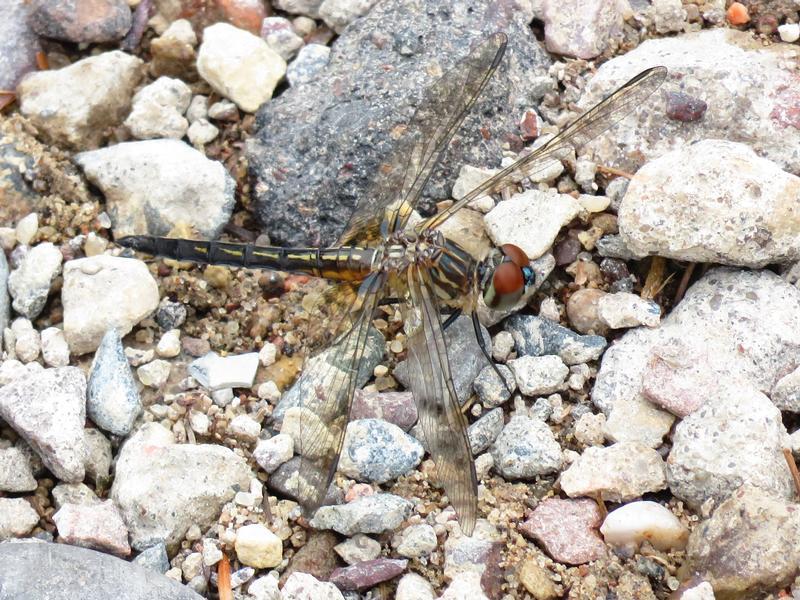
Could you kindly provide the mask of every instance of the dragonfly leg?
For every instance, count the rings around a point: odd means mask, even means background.
[[[509,393],[509,395],[513,393],[505,378],[492,359],[486,347],[485,339],[483,338],[480,327],[480,323],[476,312],[472,312],[471,316],[474,330],[478,344],[483,354]]]
[[[385,297],[378,301],[377,305],[382,306],[396,304],[400,303],[400,299],[395,297]]]
[[[446,331],[449,326],[461,315],[461,309],[457,309],[452,312],[443,323],[442,326],[443,331]]]

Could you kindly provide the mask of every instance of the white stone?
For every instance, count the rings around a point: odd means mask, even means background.
[[[29,245],[38,230],[38,213],[31,213],[18,221],[15,230],[16,237],[19,243],[23,245]]]
[[[333,547],[336,552],[348,565],[353,565],[364,561],[377,559],[381,551],[381,543],[374,539],[361,533],[358,533]]]
[[[547,394],[561,390],[564,386],[564,382],[569,374],[569,369],[558,356],[549,355],[547,356],[525,356],[509,361],[508,365],[514,373],[520,391],[527,396],[534,396]]]
[[[35,490],[38,484],[34,476],[30,460],[27,454],[19,447],[11,447],[9,448],[0,448],[0,491],[5,492],[30,492]]]
[[[180,354],[181,349],[180,340],[180,329],[172,329],[167,331],[163,334],[156,347],[156,353],[163,358],[172,358]]]
[[[564,194],[554,194],[533,190],[528,190],[499,204],[485,216],[484,221],[488,234],[497,247],[507,243],[515,244],[525,252],[529,259],[536,259],[549,250],[562,227],[573,219],[580,210],[580,204],[571,196]]]
[[[408,558],[418,558],[428,555],[435,550],[438,544],[436,533],[430,525],[424,523],[422,524],[412,525],[403,530],[400,534],[396,548],[398,554]]]
[[[572,498],[600,493],[605,501],[620,502],[630,501],[646,493],[660,491],[666,487],[666,475],[664,461],[657,451],[637,442],[620,442],[608,447],[588,447],[574,463],[560,475],[560,485],[565,494]]]
[[[748,145],[724,140],[704,140],[668,153],[644,165],[631,180],[619,210],[619,227],[622,240],[631,251],[640,256],[657,255],[692,262],[709,262],[757,268],[772,263],[800,260],[800,223],[796,218],[796,200],[800,193],[800,178],[784,171],[777,164],[758,156]]]
[[[650,327],[655,327],[659,324],[661,311],[660,306],[652,300],[646,300],[635,294],[624,292],[619,292],[611,294],[606,294],[599,298],[597,304],[597,310],[600,321],[612,329],[628,328],[643,325]]]
[[[140,90],[133,97],[131,112],[125,121],[125,125],[130,129],[136,139],[171,138],[179,139],[185,135],[189,124],[184,115],[191,100],[191,90],[184,82],[178,79],[163,76]]]
[[[600,0],[566,0],[558,3],[543,3],[542,17],[545,24],[545,42],[547,50],[556,54],[585,59],[595,58],[607,48],[613,39],[621,37],[624,21],[620,3]]]
[[[688,529],[675,515],[662,505],[652,501],[638,501],[624,505],[608,514],[600,529],[606,543],[614,546],[635,547],[646,540],[657,549],[664,551],[675,549],[680,550],[684,548],[688,539]]]
[[[277,354],[277,348],[274,343],[269,342],[265,342],[262,347],[259,351],[258,355],[260,364],[266,367],[270,366],[275,363]]]
[[[79,153],[74,159],[89,180],[104,192],[108,210],[113,220],[115,237],[147,233],[164,236],[177,226],[190,227],[203,238],[212,239],[218,236],[229,218],[235,202],[235,183],[220,162],[210,160],[203,154],[182,141],[171,139],[156,139],[143,141],[122,143],[95,151]]]
[[[39,516],[28,501],[23,498],[0,498],[0,542],[11,538],[24,536],[30,533],[39,521]]]
[[[262,524],[250,524],[239,528],[236,533],[235,548],[238,560],[243,564],[257,568],[272,568],[278,566],[282,560],[282,540]]]
[[[27,319],[23,318],[18,318],[13,321],[11,325],[11,330],[15,341],[14,346],[15,353],[18,359],[24,363],[32,362],[38,358],[41,348],[41,340],[39,332],[34,329],[31,322]]]
[[[208,116],[208,96],[202,95],[194,95],[192,98],[185,115],[190,124],[202,119],[206,119]]]
[[[257,394],[260,399],[264,399],[273,402],[277,401],[281,397],[281,393],[274,381],[269,380],[258,385]]]
[[[285,600],[344,600],[343,595],[334,584],[327,582],[321,582],[312,575],[295,571],[287,579],[282,590],[282,598]]]
[[[252,386],[259,363],[258,353],[248,353],[221,357],[213,352],[211,352],[192,362],[189,368],[190,374],[204,387],[212,391],[225,388],[248,388]]]
[[[273,90],[286,72],[286,62],[262,39],[248,32],[224,23],[217,23],[205,29],[197,60],[198,72],[217,92],[233,101],[245,112],[255,112],[259,106],[272,97]]]
[[[53,282],[61,271],[63,257],[59,249],[49,242],[44,242],[30,249],[21,262],[18,268],[12,271],[8,278],[8,290],[13,300],[12,307],[20,314],[32,319],[39,315],[44,307]]]
[[[61,367],[69,365],[69,348],[63,330],[55,327],[50,327],[45,329],[41,332],[42,354],[45,364],[51,367]]]
[[[661,34],[682,31],[686,23],[687,14],[682,4],[681,0],[653,0],[651,12],[653,19],[656,31]]]
[[[292,437],[286,434],[281,433],[266,440],[259,441],[253,453],[253,455],[257,462],[267,473],[271,473],[281,465],[290,459],[293,455],[294,442]]]
[[[233,437],[242,442],[249,443],[255,442],[261,432],[261,425],[249,416],[245,414],[240,414],[233,418],[228,426],[228,431]]]
[[[278,587],[278,578],[271,573],[256,579],[248,585],[247,593],[256,600],[282,600],[282,595]]]
[[[17,95],[21,111],[45,137],[57,144],[77,149],[96,147],[106,134],[106,128],[117,125],[128,112],[133,90],[141,78],[143,62],[139,58],[121,51],[107,51],[83,59],[57,70],[43,70],[29,74],[17,87]]]
[[[164,360],[157,359],[153,361],[137,368],[137,376],[143,385],[156,389],[160,389],[164,385],[168,379],[171,371],[171,363]]]
[[[800,24],[796,23],[786,23],[778,26],[778,32],[782,41],[790,43],[793,43],[800,39]]]
[[[187,19],[177,19],[171,23],[167,29],[159,37],[172,39],[186,44],[194,47],[197,43],[197,37],[191,24]]]
[[[192,410],[189,414],[189,424],[192,430],[199,435],[208,435],[211,423],[209,418],[205,413]]]
[[[201,147],[213,141],[219,135],[219,129],[204,118],[201,118],[193,122],[189,127],[187,131],[187,136],[194,147]]]
[[[155,311],[159,303],[158,287],[146,265],[139,260],[102,255],[70,261],[64,265],[64,282],[62,290],[62,302],[64,309],[64,332],[72,353],[78,355],[95,350],[108,329],[115,326],[122,336],[127,334],[135,325]]]
[[[415,572],[410,572],[403,575],[399,580],[395,596],[395,600],[434,600],[435,596],[433,586],[425,578]]]
[[[107,248],[109,243],[107,239],[98,235],[94,232],[90,232],[86,237],[84,244],[84,253],[88,256],[95,256],[104,253]]]

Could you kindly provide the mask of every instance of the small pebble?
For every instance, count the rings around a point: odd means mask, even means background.
[[[172,358],[178,355],[181,349],[180,340],[180,329],[171,329],[163,334],[156,347],[156,353],[163,358]]]
[[[164,360],[157,359],[149,363],[141,366],[137,368],[137,375],[142,384],[155,389],[161,388],[166,382],[169,377],[171,369],[171,363]]]
[[[666,551],[684,548],[688,539],[689,531],[672,512],[660,504],[649,501],[639,501],[624,505],[608,514],[600,529],[607,543],[616,546],[636,546],[646,540],[658,550]]]
[[[262,524],[252,524],[241,527],[236,534],[235,550],[239,561],[246,565],[261,569],[266,568],[274,568],[280,564],[283,556],[282,543],[279,537]]]
[[[267,473],[271,473],[281,465],[289,460],[293,455],[293,451],[294,443],[292,437],[286,434],[278,434],[266,440],[259,441],[253,453],[255,460]]]
[[[789,43],[793,43],[800,39],[800,24],[796,23],[786,23],[788,24],[779,25],[777,30],[782,41]]]
[[[15,234],[18,242],[22,245],[29,245],[36,234],[39,226],[38,215],[37,213],[31,213],[18,221],[15,230]]]
[[[381,543],[364,534],[359,533],[334,546],[334,551],[349,565],[357,564],[364,561],[376,559],[380,555],[381,549]]]

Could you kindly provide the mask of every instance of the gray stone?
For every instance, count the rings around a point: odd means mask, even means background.
[[[146,548],[138,555],[134,558],[131,562],[144,568],[158,573],[163,574],[170,568],[169,560],[164,542],[159,542]]]
[[[117,458],[116,473],[110,496],[119,507],[131,533],[131,545],[138,550],[163,540],[169,547],[176,547],[191,525],[196,525],[203,529],[208,527],[215,521],[222,506],[233,498],[237,490],[248,489],[253,475],[245,461],[230,450],[221,446],[205,444],[176,444],[171,432],[154,422],[145,425],[125,442]]]
[[[0,347],[2,346],[3,340],[3,331],[9,326],[11,301],[8,291],[9,270],[7,261],[5,256],[5,252],[0,252]]]
[[[789,446],[788,434],[782,422],[780,412],[767,397],[745,381],[737,380],[707,391],[710,396],[706,403],[675,426],[672,449],[667,462],[667,476],[671,492],[695,509],[712,497],[718,504],[745,483],[786,499],[793,498],[794,488],[781,449]]]
[[[299,86],[317,79],[328,65],[331,51],[330,47],[320,44],[308,44],[302,48],[295,59],[288,65],[286,76],[291,86]]]
[[[30,4],[24,0],[10,0],[4,4],[4,17],[0,22],[0,89],[9,90],[14,90],[22,77],[27,73],[37,69],[36,54],[40,50],[39,39],[30,25]]]
[[[81,482],[85,476],[84,466],[87,452],[83,431],[85,418],[86,380],[81,370],[74,366],[42,370],[0,388],[0,417],[16,430],[42,459],[45,465],[57,478],[67,482]]]
[[[326,506],[319,508],[310,523],[312,527],[319,529],[332,529],[343,535],[351,536],[357,533],[376,534],[395,529],[405,519],[411,514],[413,506],[410,501],[395,495],[383,493],[363,497],[344,505]]]
[[[533,396],[549,394],[563,389],[565,380],[569,373],[569,369],[558,356],[549,355],[545,356],[525,356],[509,361],[508,365],[514,373],[520,392],[527,396]]]
[[[16,312],[30,319],[37,317],[44,307],[52,284],[56,277],[60,274],[63,257],[59,249],[49,242],[44,242],[30,249],[19,265],[8,277],[8,289],[13,299],[13,307]]]
[[[39,542],[17,542],[0,545],[0,561],[3,565],[0,575],[0,586],[6,598],[23,598],[40,599],[52,597],[55,589],[61,598],[80,598],[86,600],[103,600],[118,597],[123,593],[126,600],[202,600],[201,596],[172,579],[105,553],[69,545]],[[82,577],[76,577],[74,573],[81,573]]]
[[[129,364],[125,356],[121,340],[115,328],[110,328],[105,334],[96,352],[89,377],[87,392],[87,414],[98,427],[115,435],[126,436],[131,430],[134,422],[142,410],[141,399]]]
[[[518,114],[530,101],[531,82],[537,72],[543,73],[549,60],[530,36],[523,14],[498,12],[452,0],[425,0],[378,3],[367,15],[349,25],[332,47],[329,65],[314,81],[290,88],[262,107],[257,123],[258,130],[248,149],[248,160],[256,194],[256,210],[272,241],[280,245],[302,245],[314,240],[324,245],[333,242],[351,215],[357,198],[368,197],[372,181],[385,181],[387,174],[378,167],[398,143],[394,132],[407,123],[424,90],[468,52],[471,47],[498,30],[508,34],[514,61],[506,59],[471,115],[493,115],[476,126],[477,116],[468,117],[467,136],[434,173],[426,195],[437,200],[449,197],[448,182],[463,162],[482,166],[499,162],[505,133],[516,132]],[[300,211],[301,205],[316,207],[313,216]],[[347,177],[342,177],[341,166],[348,163]],[[481,139],[479,129],[488,128],[488,135]],[[422,203],[423,209],[430,210],[432,202]]]
[[[378,557],[381,551],[381,543],[366,535],[359,533],[334,546],[334,550],[347,564],[351,565],[368,560],[372,560]]]
[[[431,525],[424,523],[408,526],[397,536],[396,543],[393,539],[393,544],[396,548],[398,554],[407,558],[419,558],[428,555],[437,548],[438,542],[435,530]]]
[[[271,473],[277,469],[280,465],[292,458],[294,443],[292,437],[286,434],[279,434],[266,440],[259,441],[253,453],[255,460],[267,473]]]
[[[468,435],[473,455],[478,455],[488,448],[495,441],[502,431],[504,424],[504,414],[503,409],[499,407],[489,411],[468,427]]]
[[[349,24],[368,13],[371,8],[376,4],[377,0],[323,0],[319,7],[319,17],[332,29],[340,34]]]
[[[627,292],[619,292],[617,293],[607,294],[598,299],[597,310],[599,320],[612,329],[629,328],[644,325],[650,327],[657,327],[660,321],[661,307],[654,300],[646,300],[635,294]]]
[[[597,335],[581,335],[549,319],[537,316],[517,314],[510,317],[504,322],[504,328],[512,334],[519,355],[541,356],[548,355],[558,355],[566,365],[575,365],[599,359],[606,347],[607,342],[604,337]]]
[[[91,488],[82,483],[60,483],[53,488],[52,492],[54,503],[56,510],[67,504],[92,504],[100,502],[100,500]]]
[[[201,238],[212,239],[218,237],[229,218],[235,202],[235,183],[221,163],[210,160],[202,153],[182,141],[169,139],[119,143],[108,148],[77,154],[74,160],[83,170],[87,178],[106,195],[106,209],[111,217],[115,237],[138,234],[166,235],[178,225],[191,227]]]
[[[139,90],[134,96],[132,102],[132,109],[125,121],[125,125],[129,128],[134,137],[141,140],[156,138],[171,138],[180,139],[185,135],[189,126],[189,122],[184,116],[191,100],[191,90],[184,82],[178,79],[162,76],[152,83]]]
[[[131,96],[142,75],[142,60],[120,51],[111,51],[88,57],[57,70],[44,70],[29,74],[19,85],[17,89],[20,110],[36,127],[40,133],[51,142],[73,149],[83,149],[97,147],[107,135],[107,130],[119,124],[129,111]]]
[[[87,449],[87,456],[85,464],[86,477],[93,482],[99,487],[108,487],[105,485],[109,480],[110,471],[112,462],[112,452],[111,443],[98,429],[90,428],[84,428],[84,437]]]
[[[261,36],[273,50],[279,54],[285,61],[289,61],[304,45],[303,38],[295,32],[290,20],[283,17],[266,17],[262,22],[260,33]],[[287,71],[287,79],[289,75]]]
[[[99,43],[114,42],[122,39],[131,27],[132,19],[130,8],[124,0],[65,0],[57,2],[51,2],[47,0],[32,0],[31,25],[38,34],[44,37],[75,43]]]
[[[487,366],[480,371],[473,383],[474,389],[480,401],[484,406],[491,407],[496,407],[501,405],[510,399],[511,395],[516,388],[516,380],[514,374],[508,366],[504,365],[497,365],[497,369],[503,374],[504,383],[497,374],[496,370],[491,366]]]
[[[8,447],[10,448],[0,449],[0,491],[7,492],[22,492],[35,490],[38,485],[33,473],[30,462],[25,452],[17,447]]]
[[[504,477],[511,479],[532,479],[537,476],[558,471],[563,463],[562,450],[549,427],[540,420],[518,415],[515,415],[506,425],[490,449],[496,470]]]
[[[348,477],[361,481],[373,483],[385,483],[409,472],[421,462],[424,452],[422,445],[395,425],[379,419],[362,419],[353,421],[348,424],[338,466],[339,470]]]

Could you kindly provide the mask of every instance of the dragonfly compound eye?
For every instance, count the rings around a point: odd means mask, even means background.
[[[523,250],[512,244],[504,244],[500,249],[502,255],[495,269],[483,294],[486,305],[491,308],[499,310],[509,309],[520,299],[527,287],[535,281],[535,275],[529,265],[528,257]]]

